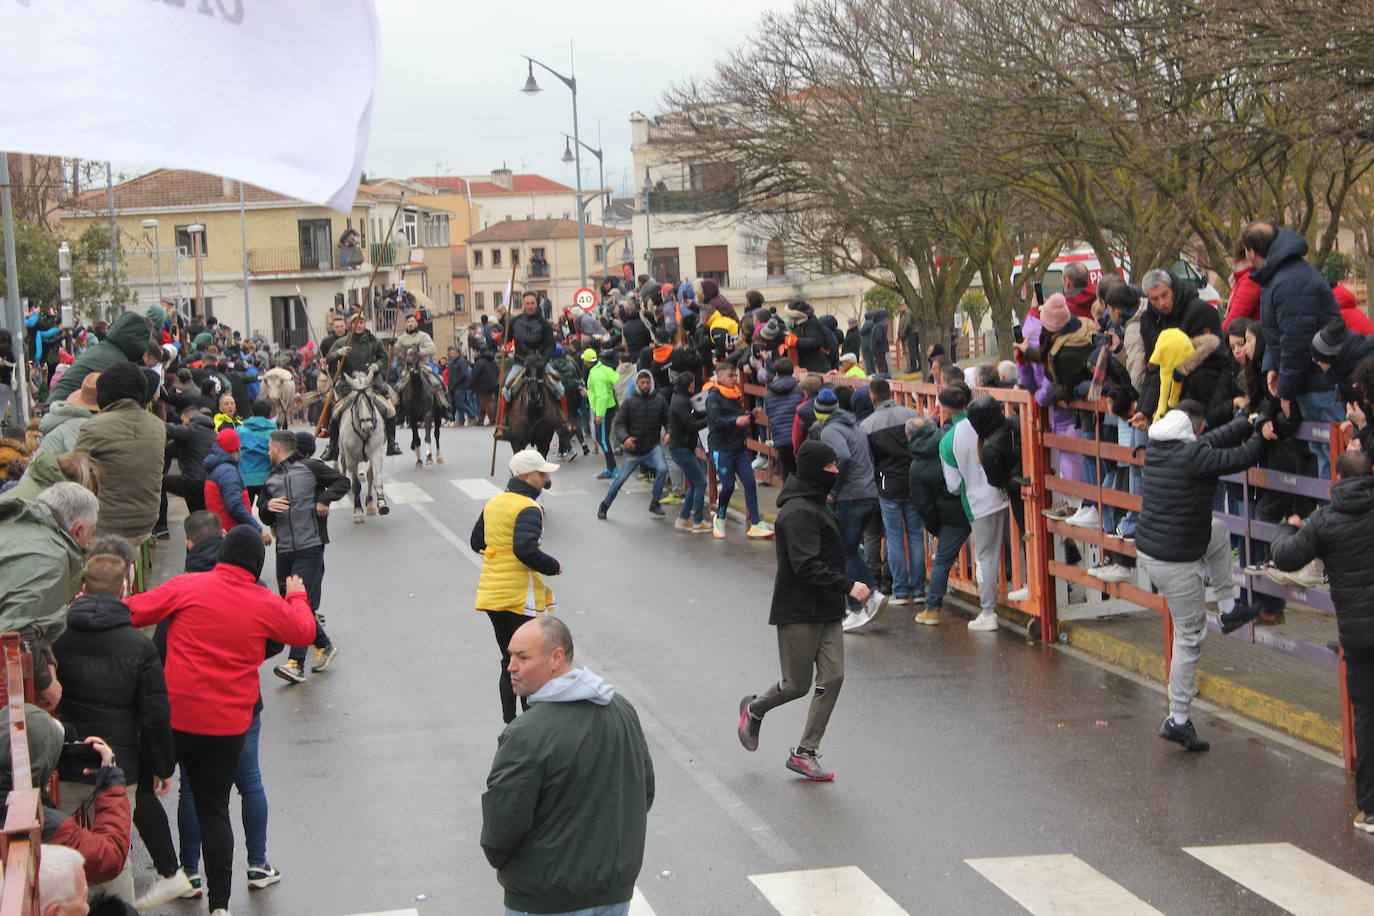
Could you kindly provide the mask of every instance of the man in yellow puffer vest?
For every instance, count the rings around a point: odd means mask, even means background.
[[[511,478],[505,491],[489,500],[474,526],[470,540],[471,548],[485,557],[474,606],[490,618],[503,659],[499,683],[504,723],[509,723],[517,716],[508,667],[510,663],[509,642],[515,631],[529,619],[556,610],[552,589],[545,583],[543,577],[561,574],[561,563],[541,550],[543,514],[535,499],[551,484],[551,475],[560,466],[548,462],[535,450],[530,447],[514,455],[508,465]]]

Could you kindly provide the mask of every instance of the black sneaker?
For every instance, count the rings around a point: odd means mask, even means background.
[[[597,518],[601,520],[606,520],[609,506],[604,502],[599,505],[597,512]]]
[[[1237,603],[1231,611],[1219,615],[1220,629],[1223,634],[1228,634],[1253,621],[1258,617],[1260,612],[1258,608],[1244,603]]]
[[[659,517],[664,517],[665,513],[658,502],[655,501],[650,503],[648,511],[652,515]]]
[[[398,456],[403,454],[403,452],[399,446],[399,445],[394,442],[387,443],[386,454],[388,456]]]
[[[323,452],[320,459],[323,462],[331,462],[338,459],[338,448],[336,444],[330,443]]]
[[[155,528],[152,532],[153,537],[159,540],[170,540],[170,529],[164,526]]]
[[[750,704],[757,698],[756,694],[743,697],[740,703],[740,716],[737,731],[740,742],[745,749],[752,752],[757,750],[762,718],[754,716],[749,710]]]
[[[1167,716],[1157,733],[1160,738],[1177,743],[1189,752],[1198,752],[1207,751],[1210,747],[1210,743],[1198,737],[1192,722],[1190,721],[1181,725],[1175,723],[1171,716]]]

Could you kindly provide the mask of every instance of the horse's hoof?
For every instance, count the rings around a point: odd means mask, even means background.
[[[423,461],[417,457],[414,465],[418,468],[423,466]]]
[[[426,465],[433,465],[435,462],[433,456],[427,456],[425,462]]]
[[[367,515],[374,516],[378,514],[378,509],[373,503],[369,503],[366,508]]]
[[[354,513],[353,522],[355,524],[364,524],[364,518],[362,512],[359,511]]]
[[[381,515],[387,515],[390,511],[390,506],[384,502],[379,504],[377,508],[377,512]]]
[[[441,464],[445,463],[444,458],[440,453],[436,458],[437,463]]]

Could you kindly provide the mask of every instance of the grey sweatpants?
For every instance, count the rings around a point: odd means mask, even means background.
[[[760,718],[772,709],[804,696],[811,687],[813,670],[815,674],[815,689],[799,746],[815,751],[819,747],[844,679],[844,654],[842,620],[827,623],[805,623],[783,624],[776,627],[782,678],[751,703],[751,711]]]
[[[1220,521],[1213,518],[1208,546],[1202,561],[1174,562],[1155,559],[1140,551],[1137,559],[1158,592],[1167,600],[1174,627],[1172,658],[1168,691],[1171,713],[1188,714],[1195,690],[1196,674],[1206,631],[1205,587],[1210,581],[1218,601],[1234,597],[1233,563],[1227,527]]]
[[[978,583],[981,615],[996,615],[1001,565],[1007,534],[1008,509],[1004,508],[990,515],[970,521],[978,572],[981,576]]]

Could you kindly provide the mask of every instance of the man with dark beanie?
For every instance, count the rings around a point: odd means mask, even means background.
[[[846,595],[862,603],[869,598],[870,587],[845,575],[845,551],[838,524],[825,503],[839,475],[836,452],[825,443],[809,439],[798,449],[796,474],[787,480],[778,498],[779,511],[775,527],[777,569],[769,622],[776,627],[782,678],[760,695],[747,695],[740,701],[738,736],[746,750],[756,751],[762,719],[769,710],[806,695],[815,676],[815,689],[801,742],[790,754],[786,767],[813,781],[833,780],[833,773],[820,767],[817,752],[844,678],[843,620],[846,613]]]
[[[1374,566],[1368,560],[1374,548],[1374,483],[1370,459],[1361,451],[1345,451],[1336,461],[1338,480],[1332,487],[1330,504],[1320,507],[1305,521],[1294,515],[1278,526],[1270,549],[1275,566],[1284,571],[1298,570],[1316,558],[1322,560],[1330,581],[1330,592],[1336,614],[1340,646],[1346,668],[1347,689],[1353,709],[1356,758],[1355,781],[1356,815],[1352,825],[1362,832],[1374,834],[1374,600]]]
[[[287,580],[285,599],[258,583],[265,558],[265,545],[255,529],[241,524],[224,535],[217,564],[209,572],[184,574],[128,600],[134,627],[145,627],[175,615],[177,625],[168,629],[166,671],[174,744],[183,779],[189,780],[202,835],[210,913],[227,912],[232,873],[233,835],[228,809],[229,795],[259,692],[258,669],[265,657],[268,640],[302,646],[314,639],[315,623],[303,581],[294,575]]]
[[[1374,335],[1364,335],[1350,331],[1343,319],[1335,319],[1314,335],[1312,342],[1312,356],[1319,368],[1328,373],[1336,387],[1338,397],[1348,400],[1356,367],[1369,356],[1374,355]]]
[[[165,425],[145,408],[147,393],[142,371],[133,363],[119,362],[100,373],[95,387],[99,412],[83,423],[72,450],[86,453],[98,461],[104,473],[99,493],[100,531],[139,541],[151,531],[158,518],[161,499],[166,434]]]

